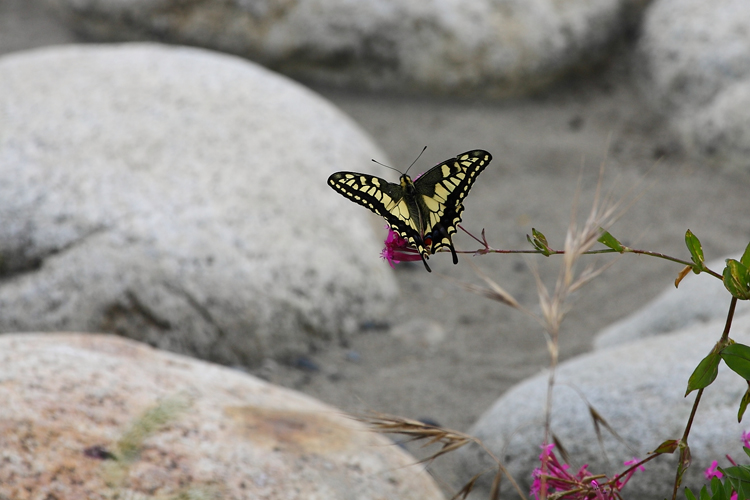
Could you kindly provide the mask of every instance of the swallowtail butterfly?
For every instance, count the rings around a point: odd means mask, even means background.
[[[455,265],[458,261],[451,237],[456,231],[464,209],[463,201],[477,177],[493,158],[489,152],[482,150],[472,150],[442,162],[414,180],[406,174],[402,175],[398,184],[367,174],[351,172],[336,172],[329,177],[328,184],[342,195],[384,217],[391,229],[407,241],[410,246],[418,250],[427,270],[431,271],[426,261],[430,255],[444,247],[450,248]]]

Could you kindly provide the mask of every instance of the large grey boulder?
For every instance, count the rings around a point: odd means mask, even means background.
[[[750,3],[744,0],[720,0],[709,2],[701,0],[657,0],[646,10],[639,47],[641,70],[645,76],[643,89],[655,106],[671,117],[672,124],[688,150],[716,164],[736,168],[749,169],[750,165],[745,158],[750,147],[750,138],[745,131],[749,118],[747,90],[750,80]]]
[[[639,43],[640,61],[648,77],[648,91],[652,99],[665,111],[701,108],[708,104],[723,90],[732,84],[750,78],[750,5],[744,0],[719,0],[708,2],[701,0],[656,0],[646,9]]]
[[[683,279],[678,288],[670,286],[646,306],[603,329],[594,338],[594,349],[601,349],[637,340],[672,332],[702,322],[706,322],[726,317],[732,297],[724,286],[722,281],[706,274],[696,275],[690,273]],[[718,259],[707,263],[708,268],[719,273],[723,271],[726,259]],[[745,301],[739,301],[736,307],[735,315],[747,314],[750,310],[750,305]],[[738,254],[726,258],[739,259]]]
[[[468,2],[460,0],[435,0],[412,2],[397,0],[333,0],[226,2],[211,0],[144,0],[123,2],[119,0],[48,0],[76,32],[95,41],[154,40],[202,46],[241,55],[300,79],[333,85],[407,92],[518,94],[536,90],[577,68],[587,67],[606,58],[613,43],[633,25],[648,0],[565,0],[483,0]]]
[[[330,500],[359,499],[440,500],[444,497],[426,472],[414,464],[415,459],[337,410],[299,393],[272,385],[238,371],[154,349],[142,344],[113,336],[89,334],[13,334],[0,336],[0,445],[3,459],[0,469],[0,498],[131,499],[211,499]]]
[[[732,170],[750,171],[750,76],[744,80],[734,83],[723,90],[708,104],[696,111],[686,112],[677,122],[679,132],[688,148],[714,165]]]
[[[708,354],[723,332],[724,320],[717,320],[667,335],[641,340],[580,356],[563,363],[558,368],[552,406],[551,430],[562,442],[573,461],[574,472],[583,464],[589,464],[589,472],[612,475],[624,471],[623,463],[636,457],[643,459],[664,440],[681,438],[696,395],[684,396],[688,378],[700,360]],[[470,432],[484,441],[525,489],[530,486],[532,470],[539,466],[540,445],[543,440],[544,409],[548,379],[547,373],[541,373],[513,387],[481,416]],[[737,422],[738,407],[748,383],[722,364],[717,380],[705,390],[689,438],[693,461],[683,485],[699,489],[705,482],[703,471],[715,459],[723,466],[731,466],[724,457],[727,453],[736,460],[746,461],[742,448],[742,433],[747,427],[747,415],[743,424]],[[669,455],[653,460],[627,484],[623,492],[625,498],[660,500],[670,496],[676,471],[676,457]],[[490,465],[481,449],[473,448],[462,452],[463,475],[467,479]],[[623,444],[602,428],[603,440],[599,444],[586,401],[607,421],[624,440]],[[735,319],[730,336],[739,342],[750,344],[750,315]]]
[[[316,340],[342,337],[364,320],[383,319],[398,292],[390,268],[378,258],[381,245],[364,210],[341,214],[348,202],[330,190],[325,181],[331,172],[386,157],[356,125],[328,102],[295,83],[241,59],[197,49],[141,44],[110,46],[66,46],[9,55],[0,59],[0,270],[0,332],[77,330],[114,332],[171,350],[227,363],[256,363],[264,357],[280,358],[304,351]]]

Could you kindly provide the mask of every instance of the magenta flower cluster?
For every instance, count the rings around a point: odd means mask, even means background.
[[[718,463],[715,459],[708,468],[704,472],[706,479],[710,481],[714,477],[721,479],[723,478],[723,473],[718,470]],[[750,448],[750,433],[743,431],[742,436],[743,446],[746,448]],[[737,465],[730,455],[726,455],[726,457],[731,464],[735,466]],[[738,496],[736,492],[732,493],[731,500],[737,500]]]
[[[408,246],[408,242],[397,233],[390,229],[390,225],[385,227],[389,230],[388,235],[385,241],[385,246],[381,253],[381,258],[382,258],[388,261],[392,268],[395,268],[394,264],[397,264],[403,261],[416,261],[421,260],[421,256],[417,250]]]
[[[546,489],[544,497],[548,497],[554,493],[556,498],[575,500],[612,500],[620,498],[619,492],[630,479],[637,469],[644,470],[643,466],[631,467],[639,463],[636,458],[623,464],[630,467],[622,478],[616,475],[610,479],[605,475],[593,475],[587,470],[588,464],[583,465],[574,475],[570,470],[570,465],[560,463],[553,451],[554,444],[541,445],[542,451],[540,455],[541,467],[534,470],[532,475],[534,479],[530,493],[538,500],[542,497],[542,489]]]

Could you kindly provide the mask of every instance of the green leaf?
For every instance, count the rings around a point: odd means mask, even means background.
[[[738,494],[738,499],[746,499],[750,497],[750,465],[741,465],[724,469],[719,467],[719,469],[726,477],[726,478],[731,484],[733,488]]]
[[[689,488],[686,487],[685,490],[685,495],[687,500],[698,500]],[[705,489],[705,485],[703,488]]]
[[[721,481],[717,477],[713,477],[710,483],[712,495],[711,496],[711,500],[729,500],[729,497],[725,497],[725,488]]]
[[[550,256],[553,252],[549,247],[546,237],[542,233],[538,231],[534,228],[532,228],[532,233],[533,239],[527,234],[527,240],[536,250],[541,252],[544,256]]]
[[[731,482],[725,479],[724,480],[724,495],[727,500],[729,500],[731,497],[733,493],[733,488]]]
[[[674,452],[679,446],[681,440],[668,440],[663,442],[653,451],[649,452],[649,454],[670,454]]]
[[[710,495],[706,486],[704,485],[700,492],[700,500],[711,500],[711,499]]]
[[[697,237],[689,230],[687,230],[685,237],[686,244],[691,255],[691,258],[694,264],[693,269],[694,273],[698,274],[705,269],[704,262],[704,256],[701,243]]]
[[[750,269],[740,262],[733,259],[727,259],[725,268],[723,272],[723,281],[726,289],[735,297],[741,300],[750,300]]]
[[[538,240],[544,247],[548,247],[548,243],[546,237],[539,231],[538,231],[534,228],[532,228],[532,234],[535,240]]]
[[[718,372],[718,367],[722,357],[717,353],[712,351],[709,355],[704,358],[698,365],[689,379],[685,397],[694,390],[698,389],[702,389],[710,385],[716,379]]]
[[[613,236],[607,231],[600,228],[603,234],[598,238],[598,241],[607,247],[621,253],[625,252],[625,247]]]
[[[721,356],[727,366],[739,375],[746,380],[750,380],[750,347],[742,344],[735,343],[726,346],[721,351]]]
[[[740,260],[741,263],[745,266],[749,268],[750,268],[750,243],[748,243],[748,245],[745,250]]]
[[[740,406],[738,412],[738,422],[741,422],[748,405],[750,402],[750,387],[749,387],[743,396],[742,401],[741,399]]]

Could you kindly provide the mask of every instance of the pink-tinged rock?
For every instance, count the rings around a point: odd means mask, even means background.
[[[418,467],[409,467],[415,460],[381,436],[372,434],[338,410],[296,392],[278,387],[237,371],[152,348],[140,343],[109,335],[64,333],[56,334],[5,334],[0,339],[0,498],[31,499],[178,498],[270,499],[443,499],[435,483]]]

